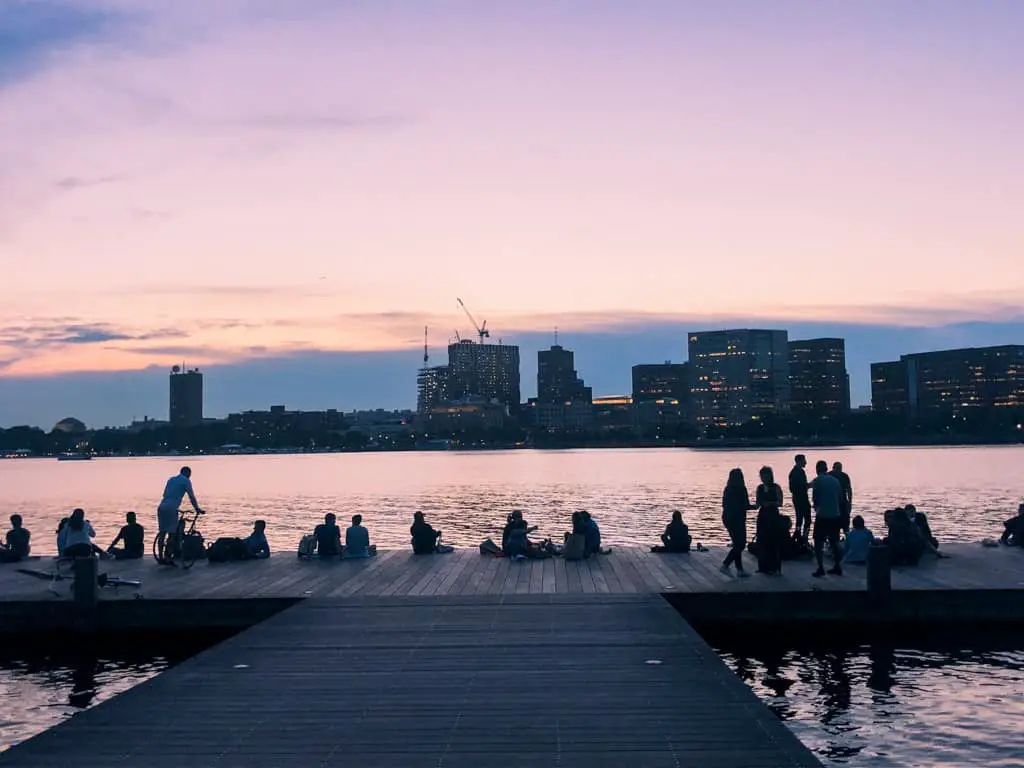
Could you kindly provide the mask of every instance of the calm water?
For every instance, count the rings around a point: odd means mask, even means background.
[[[827,766],[1024,766],[1024,728],[1020,727],[1024,704],[1024,652],[1017,650],[948,650],[909,650],[876,644],[826,650],[765,650],[763,644],[755,653],[734,648],[718,648],[725,661]]]
[[[507,511],[518,507],[549,536],[566,530],[571,512],[582,507],[593,512],[609,544],[650,544],[662,530],[673,508],[681,509],[697,540],[713,545],[727,542],[719,520],[721,490],[730,467],[743,467],[752,492],[759,467],[772,465],[784,488],[794,451],[697,451],[685,449],[390,453],[102,459],[85,462],[46,460],[0,460],[4,511],[21,512],[33,534],[33,549],[38,554],[54,553],[57,520],[77,505],[85,508],[104,547],[116,533],[126,509],[138,510],[140,522],[155,534],[155,510],[165,482],[185,461],[194,468],[193,481],[201,504],[209,513],[201,529],[207,537],[245,534],[254,518],[269,520],[268,537],[274,549],[293,551],[301,534],[310,531],[328,510],[345,520],[353,513],[362,513],[375,541],[383,547],[407,546],[412,511],[423,508],[448,543],[468,547],[498,533]],[[842,461],[855,486],[855,511],[864,515],[870,526],[881,528],[881,511],[898,503],[912,502],[929,515],[936,534],[943,540],[977,540],[1002,533],[1001,522],[1012,514],[1024,493],[1024,447],[990,448],[851,448],[807,452],[811,465],[819,458]]]
[[[4,648],[0,653],[0,752],[148,679],[202,649],[193,638],[162,649],[157,653],[127,649],[121,644],[115,647],[106,642],[96,642],[95,650],[83,649],[76,653],[63,649],[51,651],[34,648]]]

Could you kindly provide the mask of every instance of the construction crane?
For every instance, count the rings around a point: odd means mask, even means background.
[[[476,330],[479,338],[479,343],[483,344],[485,337],[489,338],[490,334],[486,326],[487,324],[486,319],[482,325],[478,324],[464,303],[461,298],[457,298],[458,303],[465,313]]]

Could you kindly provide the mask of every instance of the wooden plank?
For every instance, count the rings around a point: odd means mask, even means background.
[[[303,765],[466,768],[494,763],[555,768],[700,765],[721,768],[800,768],[820,765],[812,754],[662,599],[652,596],[540,596],[500,602],[490,598],[422,598],[310,599],[3,753],[0,763],[35,768],[63,765],[104,768],[113,764],[152,768]],[[529,660],[510,673],[509,659]],[[344,659],[344,663],[323,664],[326,657]]]
[[[544,562],[542,578],[542,584],[541,591],[547,594],[551,594],[555,593],[555,563],[559,558],[549,558]]]

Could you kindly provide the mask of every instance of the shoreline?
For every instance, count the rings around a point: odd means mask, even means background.
[[[387,453],[452,453],[538,451],[549,452],[591,450],[638,450],[679,449],[699,451],[773,450],[823,448],[853,449],[858,448],[991,448],[1024,447],[1024,440],[1004,441],[905,441],[899,442],[891,441],[791,440],[765,441],[724,439],[710,441],[607,444],[584,443],[560,445],[511,445],[507,444],[436,447],[384,447],[313,449],[292,448],[215,450],[188,452],[178,451],[135,453],[86,453],[84,460],[96,458],[167,458],[193,456],[232,456],[305,455]],[[37,454],[0,455],[0,461],[9,461],[35,459],[59,459],[65,452]]]

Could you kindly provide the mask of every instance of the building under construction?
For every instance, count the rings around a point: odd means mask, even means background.
[[[423,366],[418,372],[417,381],[418,392],[417,407],[419,414],[425,415],[443,404],[461,401],[477,400],[486,403],[497,403],[505,407],[510,414],[517,413],[520,407],[520,362],[518,345],[484,343],[490,335],[485,323],[479,325],[459,298],[459,304],[473,325],[479,338],[477,342],[457,336],[457,341],[448,345],[448,365],[429,367],[429,353],[425,328]]]

